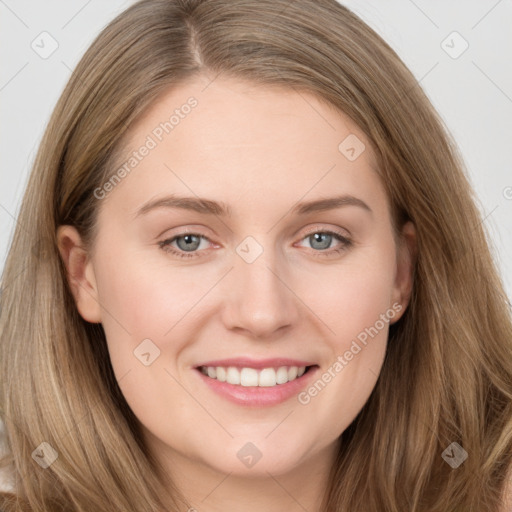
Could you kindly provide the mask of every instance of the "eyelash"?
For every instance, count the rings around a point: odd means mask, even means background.
[[[301,240],[303,240],[315,234],[325,234],[334,236],[342,244],[336,248],[327,250],[319,251],[312,250],[315,257],[327,257],[344,252],[352,246],[353,242],[348,238],[335,231],[325,230],[320,230],[316,229],[306,234]],[[190,252],[189,253],[178,250],[170,246],[171,243],[177,239],[187,235],[193,235],[201,238],[210,241],[207,237],[198,233],[190,232],[183,232],[169,239],[158,242],[159,247],[166,252],[182,258],[200,257],[196,251]]]

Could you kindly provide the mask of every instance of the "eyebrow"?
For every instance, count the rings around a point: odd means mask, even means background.
[[[207,214],[228,217],[232,217],[232,211],[230,207],[224,203],[197,197],[183,197],[175,195],[171,195],[163,198],[152,200],[143,205],[135,214],[135,218],[158,208],[175,208],[193,211],[203,214]],[[354,206],[359,207],[371,213],[373,213],[370,207],[362,200],[351,195],[341,195],[336,197],[318,199],[297,204],[291,211],[292,214],[299,215],[304,215],[315,212],[326,211],[346,206]]]

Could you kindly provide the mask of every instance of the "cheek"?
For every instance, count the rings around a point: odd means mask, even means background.
[[[207,266],[182,267],[171,265],[163,258],[149,262],[146,254],[128,251],[118,251],[118,259],[112,250],[102,262],[97,273],[102,307],[102,322],[106,337],[111,363],[124,395],[134,413],[142,412],[141,417],[151,417],[153,409],[145,410],[149,405],[158,399],[154,390],[166,389],[164,396],[173,396],[172,401],[178,408],[185,407],[190,398],[172,377],[181,378],[178,367],[183,353],[193,339],[200,336],[201,330],[208,321],[210,310],[205,309],[207,301],[202,300],[219,279],[219,269]],[[157,409],[161,414],[166,405],[162,403]]]
[[[390,315],[389,296],[390,292],[389,281],[380,275],[362,271],[361,274],[352,273],[350,279],[345,279],[341,288],[332,289],[325,299],[327,308],[324,312],[323,318],[332,331],[331,344],[331,362],[342,356],[343,372],[348,373],[354,372],[354,378],[359,378],[359,374],[355,374],[360,367],[371,368],[378,372],[385,353]]]
[[[299,398],[300,402],[316,412],[311,416],[331,418],[329,428],[332,435],[342,432],[353,420],[367,401],[374,387],[381,369],[386,350],[389,323],[399,311],[390,304],[390,300],[394,278],[394,246],[390,246],[387,250],[369,250],[366,254],[360,253],[358,258],[339,266],[336,271],[329,270],[330,279],[328,281],[326,272],[322,286],[313,287],[307,303],[328,328],[329,332],[324,328],[329,349],[317,379]]]
[[[165,261],[155,264],[148,261],[144,254],[136,253],[126,254],[118,259],[111,257],[100,264],[97,274],[100,300],[104,309],[105,327],[117,333],[121,328],[130,333],[133,339],[153,337],[157,339],[164,337],[180,319],[184,317],[207,290],[209,280],[201,278],[200,273],[194,270],[168,266]]]
[[[172,425],[173,411],[190,409],[191,398],[176,382],[173,377],[179,377],[175,370],[176,359],[187,343],[195,313],[194,306],[211,285],[206,275],[203,281],[194,276],[194,271],[181,269],[163,264],[150,264],[135,253],[131,254],[126,250],[122,255],[110,250],[109,256],[101,261],[96,272],[102,307],[102,323],[106,336],[109,353],[113,369],[127,403],[138,418],[154,425]],[[193,410],[194,414],[199,415],[201,411]]]
[[[308,290],[304,289],[303,293],[307,298],[307,306],[322,319],[329,328],[336,341],[337,348],[343,349],[348,340],[354,338],[366,328],[373,326],[380,316],[385,313],[390,307],[394,278],[394,247],[390,247],[387,251],[374,247],[357,255],[336,267],[327,267],[316,273],[316,280],[308,284]]]

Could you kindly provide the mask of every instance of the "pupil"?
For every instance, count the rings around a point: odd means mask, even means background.
[[[177,239],[178,246],[182,249],[186,251],[193,250],[197,248],[199,244],[199,239],[196,235],[187,234]],[[180,242],[182,239],[186,241],[186,243],[182,245]],[[196,239],[195,241],[192,239]]]
[[[313,235],[314,241],[315,243],[319,241],[320,241],[320,246],[315,247],[315,248],[324,249],[329,247],[332,235],[331,235],[324,233],[316,233]],[[322,239],[323,237],[324,241],[322,243]]]

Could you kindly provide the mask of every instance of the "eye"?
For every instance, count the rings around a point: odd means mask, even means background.
[[[311,232],[301,240],[309,240],[310,248],[315,249],[315,256],[325,256],[339,253],[348,249],[352,245],[352,241],[348,238],[340,233],[328,230],[317,230]],[[334,248],[330,248],[332,243],[335,239],[340,243]]]
[[[196,256],[195,252],[200,247],[202,239],[209,241],[205,236],[195,233],[183,233],[169,239],[159,242],[158,244],[164,251],[172,253],[180,257],[190,258]],[[177,248],[172,245],[175,241],[177,245]]]
[[[202,257],[204,252],[198,249],[206,249],[211,242],[208,238],[201,234],[189,232],[185,232],[168,239],[158,242],[159,247],[164,251],[182,258]],[[340,233],[329,230],[322,230],[318,228],[305,236],[302,240],[308,240],[315,256],[327,256],[337,254],[347,250],[351,247],[352,241],[348,238]],[[333,248],[331,246],[334,240],[338,240],[339,244]],[[207,242],[205,247],[200,247],[203,240]]]

